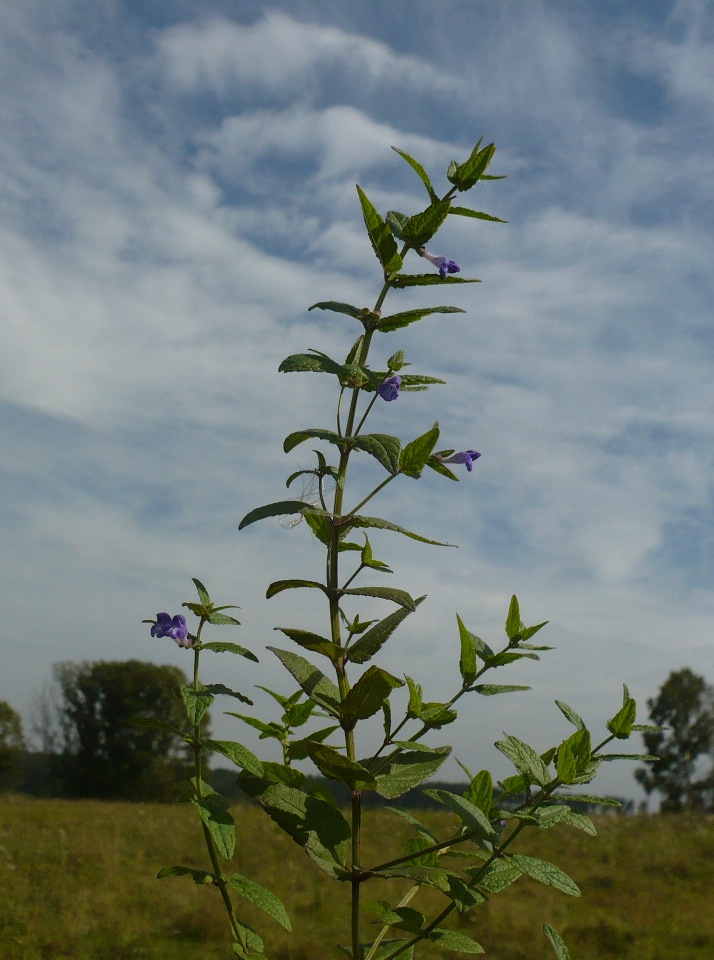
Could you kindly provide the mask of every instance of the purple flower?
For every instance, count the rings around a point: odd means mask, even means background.
[[[395,400],[398,396],[402,381],[402,378],[398,375],[394,375],[381,383],[377,389],[377,391],[382,399],[388,402]]]
[[[168,613],[157,613],[157,619],[151,629],[151,635],[158,638],[169,637],[183,647],[192,647],[194,643],[194,639],[189,637],[185,617],[182,615],[176,615],[172,618]]]
[[[416,251],[420,256],[430,261],[434,266],[438,267],[440,276],[443,280],[447,274],[457,273],[460,272],[460,267],[455,261],[449,260],[445,257],[430,254],[425,247],[421,247]]]
[[[480,453],[474,450],[465,450],[467,451],[458,452],[448,457],[444,457],[438,454],[436,454],[437,459],[443,463],[448,463],[465,464],[469,473],[473,468],[473,462],[481,456]]]

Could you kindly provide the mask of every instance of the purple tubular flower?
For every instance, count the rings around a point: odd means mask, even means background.
[[[381,383],[377,389],[378,392],[381,398],[388,402],[395,400],[398,396],[402,381],[402,378],[398,375],[394,375]]]
[[[417,251],[420,256],[428,260],[439,269],[440,278],[444,279],[446,275],[460,272],[460,266],[454,261],[450,260],[443,256],[432,255],[427,251],[425,247],[420,247]]]
[[[172,618],[168,613],[157,613],[156,623],[151,627],[151,635],[158,638],[169,637],[183,647],[187,648],[193,646],[193,639],[188,637],[188,633],[185,616],[181,615],[176,615]]]
[[[468,450],[456,453],[448,457],[438,457],[441,463],[446,463],[465,464],[469,473],[473,468],[473,462],[481,456],[480,452],[473,450]]]

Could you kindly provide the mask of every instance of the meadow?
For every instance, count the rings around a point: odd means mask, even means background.
[[[1,960],[215,960],[230,957],[225,920],[215,888],[194,885],[188,878],[154,879],[160,867],[178,864],[205,867],[205,850],[194,812],[188,804],[164,805],[33,799],[13,796],[0,798],[0,952]],[[525,836],[518,850],[566,865],[584,893],[578,900],[524,879],[452,924],[480,941],[494,960],[540,960],[554,955],[540,929],[547,920],[561,932],[577,960],[705,960],[714,956],[714,817],[639,815],[596,817],[597,838],[559,827]],[[345,918],[348,890],[318,872],[300,849],[253,806],[234,809],[243,839],[232,867],[283,895],[295,929],[292,936],[246,903],[240,914],[264,935],[271,960],[319,960],[340,954],[327,946],[348,941]],[[409,827],[386,810],[366,811],[368,844],[365,863],[393,848],[398,856]],[[399,887],[386,882],[367,893],[369,899],[396,897]],[[418,816],[437,830],[450,815],[429,811]],[[448,957],[446,952],[423,949],[416,956]]]

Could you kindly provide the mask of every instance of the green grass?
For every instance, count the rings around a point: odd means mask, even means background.
[[[231,957],[226,922],[215,888],[194,885],[188,878],[154,879],[159,868],[175,864],[207,866],[196,816],[188,805],[139,805],[4,797],[0,815],[0,953],[2,960],[208,960]],[[564,867],[582,888],[583,899],[571,898],[524,879],[452,925],[483,943],[488,956],[500,960],[537,960],[555,957],[541,931],[546,920],[562,933],[577,960],[709,960],[714,954],[714,818],[686,816],[599,818],[597,839],[561,827],[525,835],[518,851],[541,856]],[[346,886],[327,879],[257,808],[241,806],[235,809],[244,843],[231,866],[276,891],[284,900],[294,924],[293,937],[248,904],[239,913],[262,933],[271,960],[319,960],[340,956],[333,945],[349,941],[345,924]],[[409,829],[394,814],[367,812],[365,865],[400,849]],[[397,882],[376,882],[367,886],[365,898],[396,900],[404,888]],[[438,830],[446,828],[448,814],[426,812],[421,818]],[[441,903],[440,895],[430,890],[421,902]],[[416,956],[449,956],[423,949]]]

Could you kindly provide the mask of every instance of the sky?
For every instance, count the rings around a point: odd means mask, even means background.
[[[336,392],[333,378],[277,373],[283,357],[313,347],[342,360],[359,331],[346,316],[306,309],[324,299],[371,306],[380,290],[380,270],[365,234],[355,190],[358,182],[381,211],[419,212],[426,203],[423,186],[391,145],[417,156],[443,193],[448,163],[465,159],[480,136],[498,147],[490,172],[509,178],[479,185],[465,200],[508,224],[451,218],[430,246],[482,283],[390,294],[389,311],[448,303],[468,312],[428,318],[375,345],[374,364],[403,348],[415,372],[442,378],[447,384],[376,406],[370,428],[410,440],[440,420],[443,447],[479,449],[483,456],[457,486],[435,475],[395,481],[371,512],[459,548],[428,547],[387,533],[372,536],[375,554],[395,570],[388,583],[429,598],[384,648],[384,668],[420,679],[430,700],[449,696],[458,686],[457,612],[471,631],[498,646],[511,593],[518,594],[525,623],[550,622],[539,637],[556,648],[492,677],[534,687],[530,693],[466,700],[460,724],[433,735],[469,767],[511,772],[492,744],[505,730],[544,750],[572,732],[552,701],[560,698],[580,712],[596,734],[620,706],[623,681],[640,703],[639,720],[669,672],[687,666],[714,683],[714,280],[714,4],[700,0],[623,4],[605,0],[463,0],[332,3],[157,0],[0,0],[0,302],[1,550],[4,626],[0,695],[31,721],[32,703],[59,661],[142,659],[190,668],[190,655],[167,640],[152,640],[141,621],[194,598],[191,577],[202,579],[218,602],[240,604],[241,629],[215,628],[213,639],[234,639],[258,653],[260,666],[230,656],[206,662],[206,675],[255,696],[257,716],[271,710],[257,683],[290,693],[294,685],[265,644],[290,644],[274,626],[327,631],[325,611],[307,590],[264,599],[271,580],[320,575],[323,554],[304,523],[289,531],[274,518],[237,532],[241,517],[256,506],[286,498],[286,476],[312,464],[308,445],[282,453],[283,436],[299,428],[333,426]],[[597,790],[640,799],[631,763],[605,765]],[[250,730],[220,712],[235,705],[215,703],[214,733],[256,745]],[[360,460],[354,489],[383,478]],[[362,615],[386,616],[383,604],[362,607]]]

